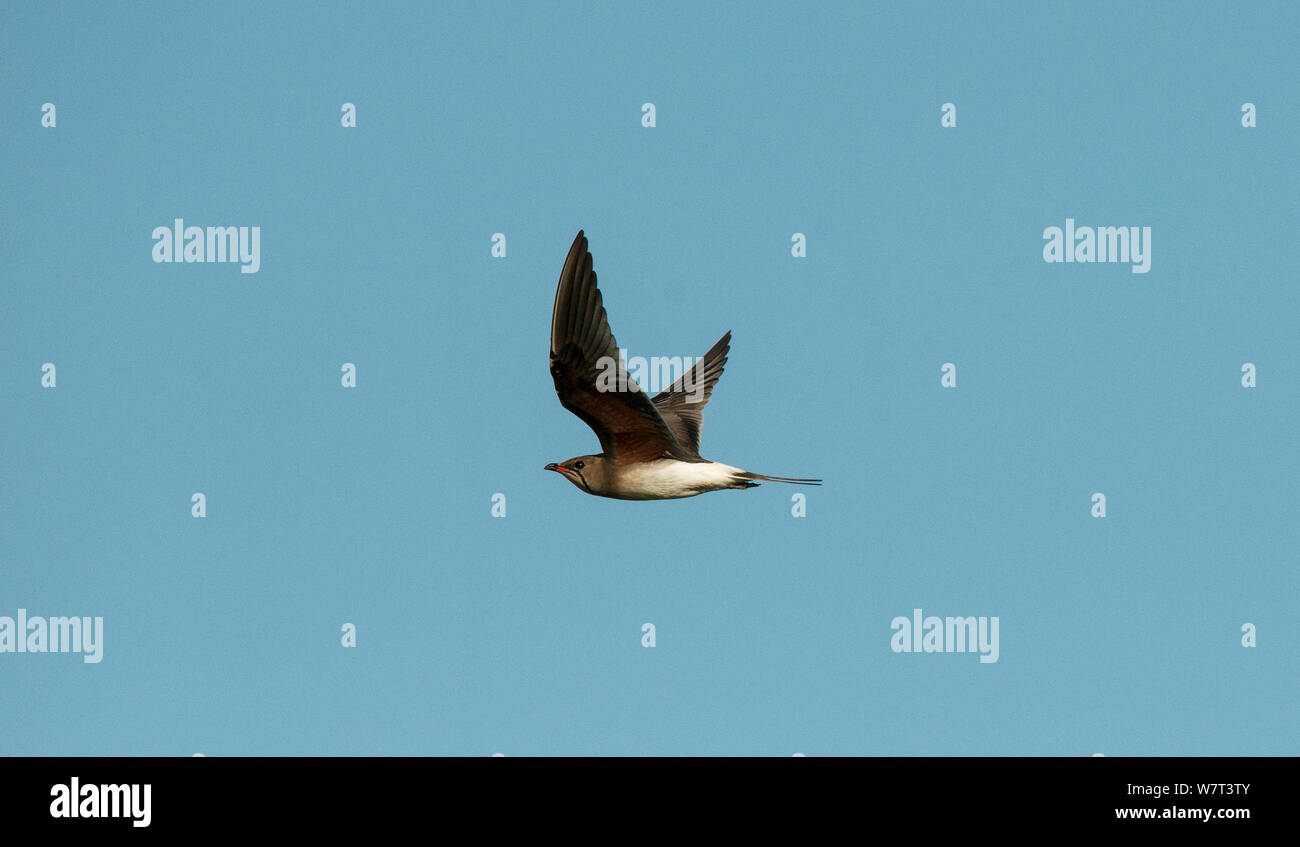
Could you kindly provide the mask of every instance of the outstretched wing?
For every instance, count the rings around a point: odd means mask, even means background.
[[[731,335],[729,330],[690,370],[676,381],[666,390],[655,396],[652,401],[682,446],[698,457],[703,408],[711,396],[713,389],[725,366]]]
[[[694,457],[680,443],[652,401],[626,371],[607,320],[584,233],[580,230],[572,244],[558,283],[552,319],[549,367],[560,403],[590,426],[598,437],[604,454],[619,466],[668,456],[690,462]]]

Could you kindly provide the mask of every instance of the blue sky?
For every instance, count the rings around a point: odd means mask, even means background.
[[[91,665],[72,655],[0,654],[0,754],[1065,754],[1297,754],[1297,650],[1297,293],[1294,267],[1297,10],[1293,6],[832,4],[817,7],[509,3],[388,5],[383,11],[335,5],[6,4],[0,29],[5,277],[0,320],[0,614],[104,616],[104,661]],[[826,478],[817,490],[774,485],[677,501],[633,503],[588,497],[541,466],[599,448],[592,433],[557,404],[544,361],[556,278],[577,229],[586,229],[614,333],[634,355],[698,356],[731,329],[732,357],[704,416],[703,455],[762,473]],[[262,266],[153,263],[151,232],[179,217],[197,226],[260,225]],[[891,652],[891,619],[924,613],[1000,617],[1000,658]],[[1152,269],[1043,262],[1044,227],[1151,226]],[[958,365],[958,388],[939,387],[942,363]],[[340,387],[341,363],[357,364],[357,388]],[[207,518],[190,517],[191,493],[206,493]],[[57,388],[40,387],[42,363],[57,364]],[[957,127],[940,128],[942,103],[957,104]],[[340,127],[341,103],[357,105],[357,127]],[[1258,127],[1241,127],[1242,103],[1257,104]],[[1258,387],[1240,386],[1242,363],[1257,365]],[[1090,516],[1092,493],[1106,493],[1108,516]],[[807,258],[790,256],[794,232],[807,234]],[[803,490],[808,516],[791,517],[791,494]],[[342,623],[357,625],[357,647],[340,646]],[[57,104],[57,127],[40,126],[44,102]],[[507,257],[490,256],[494,232],[507,235]],[[656,647],[641,647],[642,623],[656,624]],[[495,492],[507,495],[507,517],[489,514]],[[1258,647],[1240,645],[1245,622],[1257,626]],[[656,104],[656,127],[641,126],[642,103]]]

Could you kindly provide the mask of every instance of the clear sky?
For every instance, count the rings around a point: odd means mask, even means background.
[[[62,654],[0,653],[0,754],[75,754],[1297,754],[1300,355],[1295,254],[1300,17],[1295,5],[1101,3],[985,4],[495,4],[20,4],[0,10],[0,276],[0,614],[103,616],[103,661]],[[703,455],[762,473],[826,478],[821,489],[775,485],[650,504],[587,497],[542,465],[599,449],[593,434],[556,402],[545,359],[556,278],[576,230],[586,228],[614,334],[632,355],[697,356],[732,329],[732,357],[705,413]],[[260,226],[260,266],[154,263],[152,232],[179,217],[194,226]],[[1077,226],[1151,226],[1151,268],[1043,261],[1043,230]],[[999,661],[967,653],[894,653],[892,620],[924,615],[999,617]],[[357,388],[340,386],[342,363],[356,364]],[[957,387],[940,387],[942,364],[957,365]],[[341,127],[342,103],[356,104],[356,128]],[[205,493],[207,517],[191,517],[192,493]],[[955,103],[957,126],[941,127],[941,104]],[[791,256],[792,234],[806,235],[807,257]],[[57,365],[56,388],[41,387],[45,362]],[[356,625],[356,648],[341,646],[342,624]],[[1245,362],[1257,366],[1257,387],[1241,386]],[[1241,126],[1245,102],[1256,104],[1257,127]]]

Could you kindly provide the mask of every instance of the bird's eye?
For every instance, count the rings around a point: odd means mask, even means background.
[[[584,468],[584,462],[580,460],[574,464],[574,469],[580,470]]]

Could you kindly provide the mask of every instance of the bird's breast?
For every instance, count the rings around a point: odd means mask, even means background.
[[[625,499],[670,499],[694,496],[706,492],[730,487],[737,469],[720,463],[708,462],[684,462],[673,459],[660,460],[613,467],[610,476],[609,496]]]

